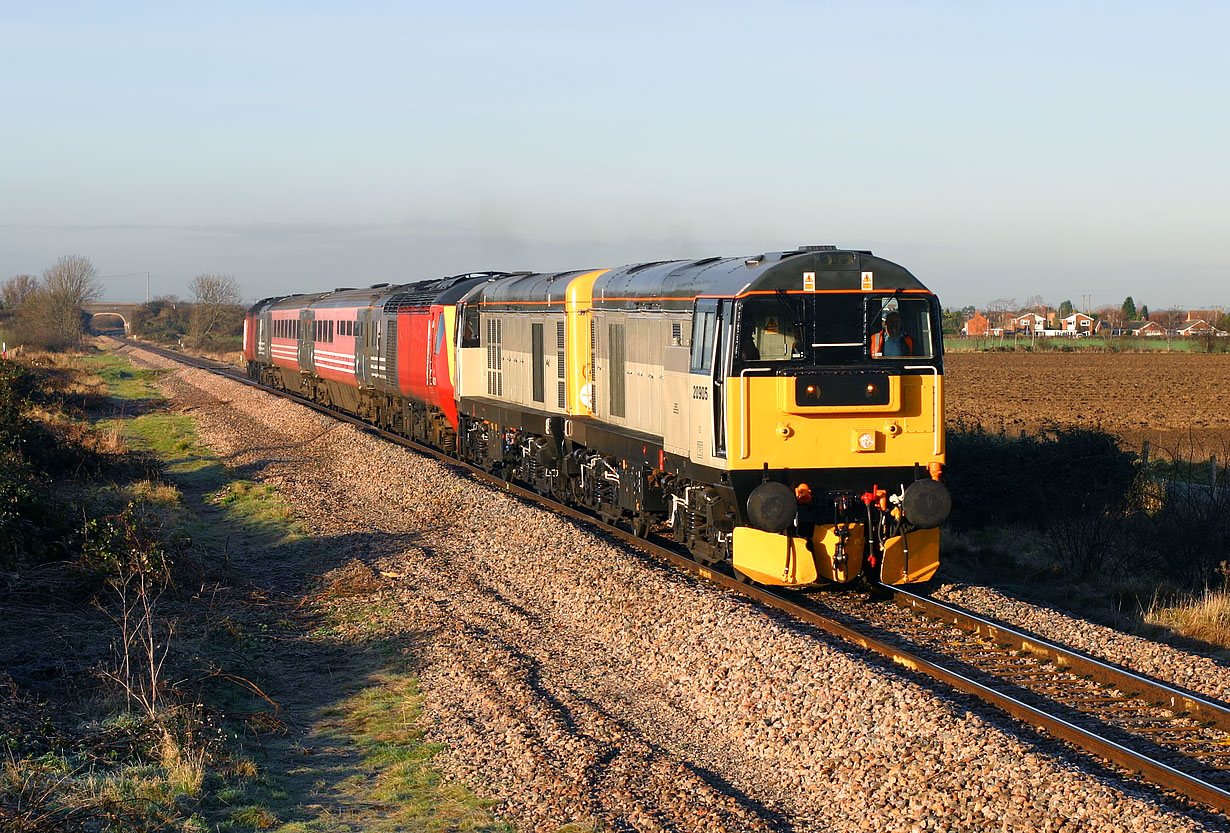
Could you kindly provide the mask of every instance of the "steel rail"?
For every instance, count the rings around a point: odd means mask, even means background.
[[[1230,814],[1230,791],[1153,758],[886,641],[864,634],[811,608],[701,564],[677,552],[602,521],[589,513],[566,505],[406,437],[379,428],[354,416],[325,407],[291,392],[266,387],[246,377],[234,367],[127,339],[117,339],[123,343],[219,374],[348,423],[380,437],[435,458],[525,500],[544,505],[561,514],[597,528],[647,554],[792,617],[993,706],[1012,717],[1126,769],[1137,772],[1157,786],[1174,791],[1225,814]],[[1141,696],[1154,697],[1221,725],[1223,720],[1230,721],[1229,709],[977,616],[972,613],[894,588],[897,604],[958,625],[964,623],[992,638],[1020,639],[1021,648],[1125,690],[1137,690]]]
[[[1179,713],[1185,712],[1222,730],[1230,731],[1230,708],[1220,704],[1163,684],[1116,665],[1091,657],[962,609],[898,588],[894,588],[894,601],[901,606],[984,637],[997,643],[1009,645],[1018,650],[1023,650],[1099,682]]]

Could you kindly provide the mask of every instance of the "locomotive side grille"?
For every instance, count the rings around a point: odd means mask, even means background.
[[[595,415],[597,412],[598,394],[597,377],[598,341],[597,335],[598,331],[596,322],[591,313],[590,324],[591,352],[590,375],[592,380],[591,384],[591,401]]]
[[[502,396],[502,375],[501,371],[502,353],[501,343],[502,329],[502,322],[495,318],[488,318],[486,332],[487,340],[487,391],[490,396]]]
[[[383,377],[387,380],[396,379],[397,339],[397,317],[390,317],[387,326],[387,337],[384,344],[385,360],[383,371]]]
[[[559,409],[566,409],[565,356],[565,323],[561,321],[556,325],[557,359],[557,382],[558,405]]]
[[[612,416],[625,417],[625,330],[624,325],[610,324],[609,329],[609,367],[610,389],[610,412]]]

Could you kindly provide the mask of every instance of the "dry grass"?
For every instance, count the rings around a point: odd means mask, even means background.
[[[182,492],[175,484],[148,479],[144,479],[133,483],[130,488],[133,497],[145,503],[170,505],[168,506],[177,506],[182,500]]]
[[[1165,604],[1156,601],[1145,614],[1143,619],[1150,624],[1165,628],[1182,636],[1225,647],[1230,649],[1230,589],[1207,590],[1202,593],[1179,598]]]

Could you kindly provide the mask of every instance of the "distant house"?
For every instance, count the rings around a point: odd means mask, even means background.
[[[1103,320],[1098,322],[1097,328],[1098,332],[1108,333],[1113,336],[1130,336],[1161,337],[1167,334],[1167,330],[1155,321],[1129,321],[1117,323]]]
[[[1089,335],[1093,330],[1094,321],[1092,317],[1083,313],[1077,312],[1061,320],[1061,330],[1080,335]]]
[[[962,328],[962,333],[967,336],[986,336],[989,331],[989,323],[987,317],[976,311],[965,323]]]
[[[1133,322],[1125,322],[1125,327],[1131,329],[1131,335],[1153,337],[1164,337],[1167,333],[1166,329],[1154,321],[1137,321]]]
[[[1185,327],[1178,330],[1178,334],[1182,336],[1226,336],[1227,332],[1218,329],[1201,318],[1189,322]]]
[[[1036,313],[1026,313],[1013,318],[1009,323],[1009,328],[1018,333],[1032,334],[1042,332],[1046,327],[1046,319],[1042,316]]]

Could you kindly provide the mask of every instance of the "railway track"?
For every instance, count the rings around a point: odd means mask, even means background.
[[[290,393],[261,388],[463,469],[474,477],[598,528],[639,550],[931,678],[956,691],[978,698],[1012,717],[1114,765],[1140,774],[1147,782],[1225,814],[1230,814],[1230,707],[923,596],[894,588],[889,605],[846,592],[775,592],[743,582],[729,574],[699,564],[677,550],[600,521],[589,513],[564,505],[442,453]],[[120,342],[260,388],[233,366],[119,338]]]

